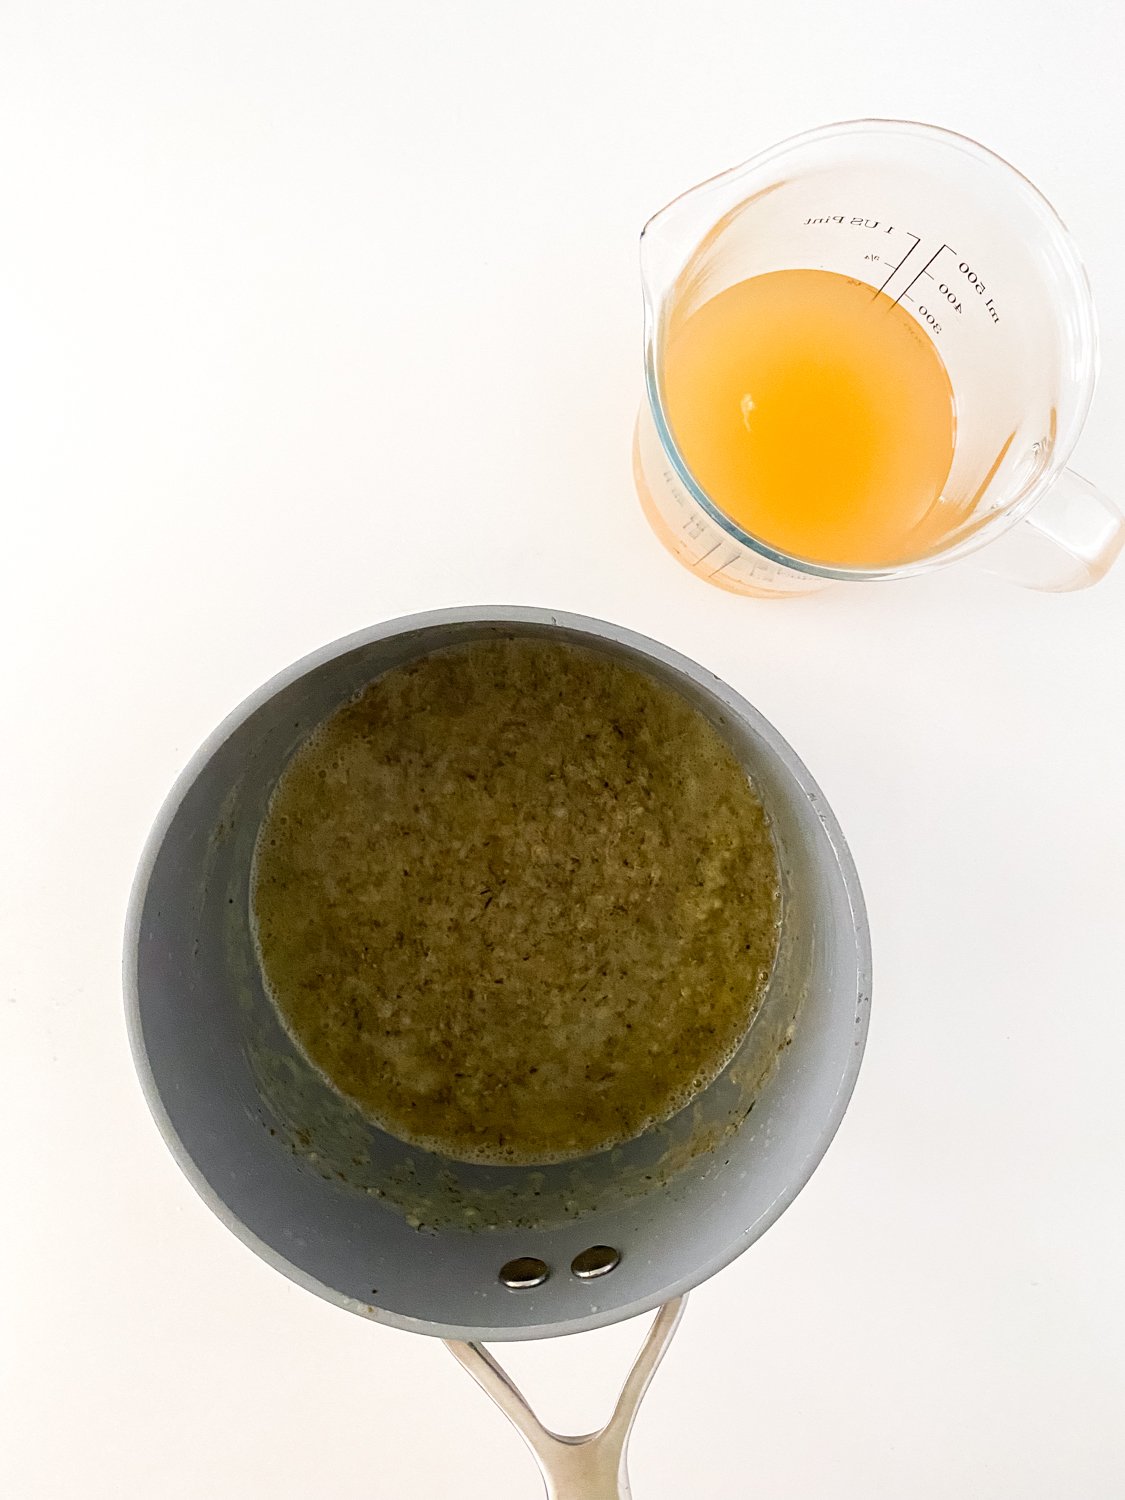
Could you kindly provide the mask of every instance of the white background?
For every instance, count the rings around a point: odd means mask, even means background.
[[[641,388],[637,234],[646,217],[680,190],[800,128],[859,113],[917,116],[972,134],[1018,164],[1054,199],[1085,252],[1101,314],[1104,372],[1077,466],[1120,496],[1125,375],[1122,11],[1107,4],[699,3],[108,3],[0,3],[0,464],[3,585],[3,1174],[0,1491],[16,1500],[532,1498],[540,1483],[517,1437],[436,1342],[376,1327],[319,1301],[256,1261],[193,1196],[151,1125],[127,1056],[119,989],[120,930],[133,865],[165,790],[211,726],[263,679],[320,643],[399,612],[470,602],[536,603],[600,615],[661,638],[728,678],[777,724],[818,776],[852,843],[871,909],[877,979],[869,1051],[849,1118],[807,1192],[762,1242],[697,1294],[642,1413],[632,1447],[636,1500],[753,1495],[772,1500],[1113,1500],[1125,1493],[1125,1089],[1125,777],[1122,773],[1125,566],[1088,594],[1028,594],[966,566],[910,584],[842,587],[797,603],[758,603],[715,592],[680,570],[648,534],[630,490],[629,435]],[[641,1331],[627,1327],[509,1353],[549,1420],[583,1430],[602,1416]]]

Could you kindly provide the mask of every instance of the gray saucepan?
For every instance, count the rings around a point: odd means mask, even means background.
[[[381,1323],[444,1338],[535,1448],[552,1495],[627,1495],[624,1446],[637,1402],[672,1332],[683,1295],[741,1253],[776,1220],[808,1180],[840,1123],[854,1085],[865,1042],[870,996],[870,938],[856,872],[836,820],[803,763],[762,715],[714,675],[663,645],[602,621],[533,608],[480,607],[434,611],[375,626],[315,652],[260,689],[216,730],[174,786],[147,845],[133,892],[125,948],[125,988],[134,1058],[154,1117],[183,1172],[223,1222],[276,1269],[333,1303]],[[500,635],[551,636],[632,664],[696,704],[732,746],[767,808],[784,878],[779,955],[765,1000],[738,1053],[709,1087],[677,1115],[621,1148],[537,1169],[465,1164],[409,1146],[380,1130],[333,1090],[293,1045],[263,988],[251,933],[249,891],[254,840],[272,790],[290,756],[312,727],[380,673],[442,647]],[[537,1338],[591,1329],[664,1306],[612,1421],[589,1440],[562,1439],[543,1430],[479,1342]]]

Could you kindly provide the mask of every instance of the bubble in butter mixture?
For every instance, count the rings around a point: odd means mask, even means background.
[[[452,647],[386,673],[320,725],[293,756],[274,791],[256,845],[251,899],[260,960],[268,990],[294,1041],[333,1086],[393,1135],[460,1160],[528,1164],[570,1159],[622,1143],[669,1116],[714,1078],[736,1050],[762,1000],[778,944],[779,876],[768,820],[747,776],[716,729],[678,694],[619,661],[550,640],[517,636]]]

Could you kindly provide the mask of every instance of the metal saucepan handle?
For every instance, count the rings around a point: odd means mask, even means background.
[[[663,1305],[655,1317],[644,1343],[628,1375],[611,1418],[601,1430],[584,1436],[562,1436],[544,1427],[511,1379],[490,1353],[477,1343],[446,1341],[446,1346],[520,1432],[539,1464],[549,1500],[630,1500],[631,1493],[627,1471],[627,1448],[630,1432],[642,1399],[673,1336],[686,1303],[686,1294]]]

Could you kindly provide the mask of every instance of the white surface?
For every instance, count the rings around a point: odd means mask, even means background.
[[[619,620],[695,655],[747,694],[793,741],[834,803],[859,863],[872,918],[877,974],[870,1047],[851,1114],[807,1193],[757,1247],[697,1294],[641,1415],[632,1448],[636,1500],[708,1495],[841,1500],[1110,1500],[1125,1493],[1122,1060],[1125,1049],[1124,566],[1089,594],[1037,597],[964,569],[905,585],[841,589],[797,603],[760,604],[713,592],[680,570],[650,538],[632,498],[628,443],[641,380],[636,237],[644,218],[682,188],[801,127],[862,113],[924,117],[979,137],[1027,171],[1056,202],[1084,250],[1100,307],[1104,373],[1077,466],[1121,496],[1125,350],[1120,173],[1122,19],[1113,4],[610,4],[72,4],[11,0],[0,8],[0,465],[5,521],[3,984],[3,1404],[0,1491],[16,1500],[532,1498],[539,1483],[518,1439],[438,1344],[366,1324],[308,1296],[259,1263],[196,1201],[151,1126],[127,1056],[119,995],[119,935],[131,872],[152,816],[179,767],[225,711],[291,658],[372,620],[435,605],[483,601],[550,604]],[[509,1355],[550,1420],[594,1426],[640,1333],[630,1326]]]

